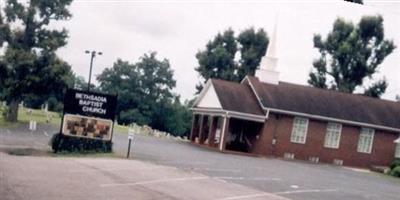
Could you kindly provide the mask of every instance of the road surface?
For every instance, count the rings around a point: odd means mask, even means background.
[[[210,150],[179,141],[142,136],[136,136],[132,146],[131,155],[132,162],[138,161],[158,166],[172,167],[183,172],[200,174],[222,184],[232,184],[241,186],[254,191],[244,194],[232,194],[231,199],[264,199],[271,194],[276,195],[282,198],[299,200],[326,199],[330,200],[343,199],[379,199],[386,200],[399,199],[400,179],[390,177],[364,170],[321,164],[314,164],[298,161],[287,161],[280,159],[254,157],[226,154]],[[57,127],[47,126],[39,126],[37,131],[31,133],[24,128],[20,128],[9,130],[0,128],[0,148],[15,147],[48,148],[47,143],[52,133],[57,131]],[[121,157],[126,156],[127,144],[127,135],[116,133],[113,138],[115,153]],[[192,190],[194,195],[198,192],[197,188]],[[205,185],[201,184],[193,187],[202,187]],[[202,199],[214,199],[214,196],[209,198]],[[230,196],[225,194],[224,198]]]

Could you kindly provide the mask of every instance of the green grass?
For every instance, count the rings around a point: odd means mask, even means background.
[[[46,120],[47,120],[46,113],[42,110],[38,109],[20,108],[18,112],[18,122],[14,123],[6,122],[2,113],[5,112],[5,108],[0,108],[0,127],[4,127],[9,128],[15,127],[19,125],[29,123],[30,119],[31,120],[37,121],[38,124],[42,124],[47,123]],[[53,112],[49,112],[49,114],[53,116],[50,122],[51,124],[56,125],[60,125],[61,121],[61,118],[59,113]],[[114,132],[123,133],[128,133],[129,128],[128,126],[120,125],[115,124],[114,128]],[[32,114],[29,114],[28,110],[32,110]]]
[[[128,134],[129,127],[127,126],[115,124],[114,128],[114,132],[122,133],[124,134]]]
[[[30,119],[35,121],[39,124],[42,124],[47,123],[47,117],[45,111],[38,109],[31,109],[32,111],[33,112],[29,113],[30,108],[19,108],[18,111],[18,122],[15,123],[7,122],[4,118],[3,112],[5,112],[5,108],[1,108],[0,111],[0,127],[14,127],[23,124],[29,123]],[[52,116],[50,122],[48,122],[54,125],[60,125],[61,121],[61,118],[59,113],[49,111],[48,113]]]
[[[47,119],[46,112],[42,110],[39,110],[31,109],[33,113],[29,114],[29,109],[25,108],[20,108],[18,114],[18,121],[23,122],[28,122],[31,120],[37,121],[37,123],[47,123]],[[59,113],[55,112],[50,112],[49,110],[48,114],[52,117],[50,117],[50,123],[55,125],[59,125],[61,122],[61,118]]]
[[[20,124],[22,124],[18,122],[16,123],[12,123],[5,121],[4,117],[2,116],[0,116],[0,127],[7,128],[12,128],[18,126]]]

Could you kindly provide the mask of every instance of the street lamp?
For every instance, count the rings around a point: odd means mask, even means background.
[[[93,50],[92,51],[86,50],[85,52],[86,54],[90,54],[91,55],[90,68],[89,74],[88,85],[88,91],[90,90],[91,78],[92,70],[93,60],[97,53],[97,55],[102,55],[102,52],[97,52]]]

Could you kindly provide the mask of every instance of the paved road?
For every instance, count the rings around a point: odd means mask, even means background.
[[[261,192],[250,188],[236,184],[225,182],[217,177],[211,177],[196,173],[181,170],[177,168],[157,165],[141,161],[107,158],[86,158],[50,157],[20,156],[13,156],[0,152],[0,199],[5,200],[30,200],[34,199],[43,200],[81,200],[94,199],[98,200],[159,199],[171,200],[182,199],[204,200],[204,199],[227,200],[234,196],[241,196]],[[255,199],[287,200],[286,198],[273,194],[266,194]]]
[[[400,180],[374,173],[342,167],[319,164],[313,164],[297,161],[287,161],[279,159],[243,156],[220,153],[183,142],[142,136],[137,136],[133,144],[132,153],[133,159],[161,165],[179,168],[185,171],[199,173],[211,177],[217,177],[229,183],[236,183],[254,189],[255,194],[239,195],[231,199],[250,199],[267,195],[262,192],[273,193],[285,198],[297,200],[327,199],[331,200],[340,199],[379,199],[386,200],[399,199]],[[12,144],[25,145],[29,144],[38,148],[48,140],[43,131],[53,132],[57,129],[50,127],[39,127],[39,131],[32,134],[19,130],[11,130],[11,134],[1,129],[1,143],[8,145]],[[126,154],[127,142],[127,136],[122,134],[115,134],[113,139],[115,152],[122,156]],[[27,142],[24,144],[17,142]]]

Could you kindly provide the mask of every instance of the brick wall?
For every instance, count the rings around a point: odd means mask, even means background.
[[[360,127],[346,125],[342,123],[342,129],[339,147],[338,149],[328,148],[324,147],[324,142],[326,131],[327,122],[309,119],[307,136],[305,144],[299,144],[290,142],[290,138],[293,124],[293,116],[270,114],[268,121],[264,125],[263,131],[256,143],[254,153],[273,156],[283,157],[284,153],[291,153],[295,154],[295,159],[307,160],[311,157],[319,157],[320,162],[333,163],[334,158],[335,159],[343,160],[343,165],[362,167],[369,167],[372,165],[389,165],[394,158],[395,144],[392,142],[399,137],[399,133],[390,132],[379,130],[375,130],[373,145],[371,154],[357,152],[357,147],[360,131]],[[272,146],[272,140],[274,136],[276,139],[276,144]]]
[[[272,155],[274,150],[272,144],[273,134],[272,134],[276,127],[276,123],[277,124],[275,119],[272,119],[268,122],[270,123],[264,123],[264,124],[258,135],[258,137],[255,141],[254,143],[254,147],[251,153],[262,155]]]

